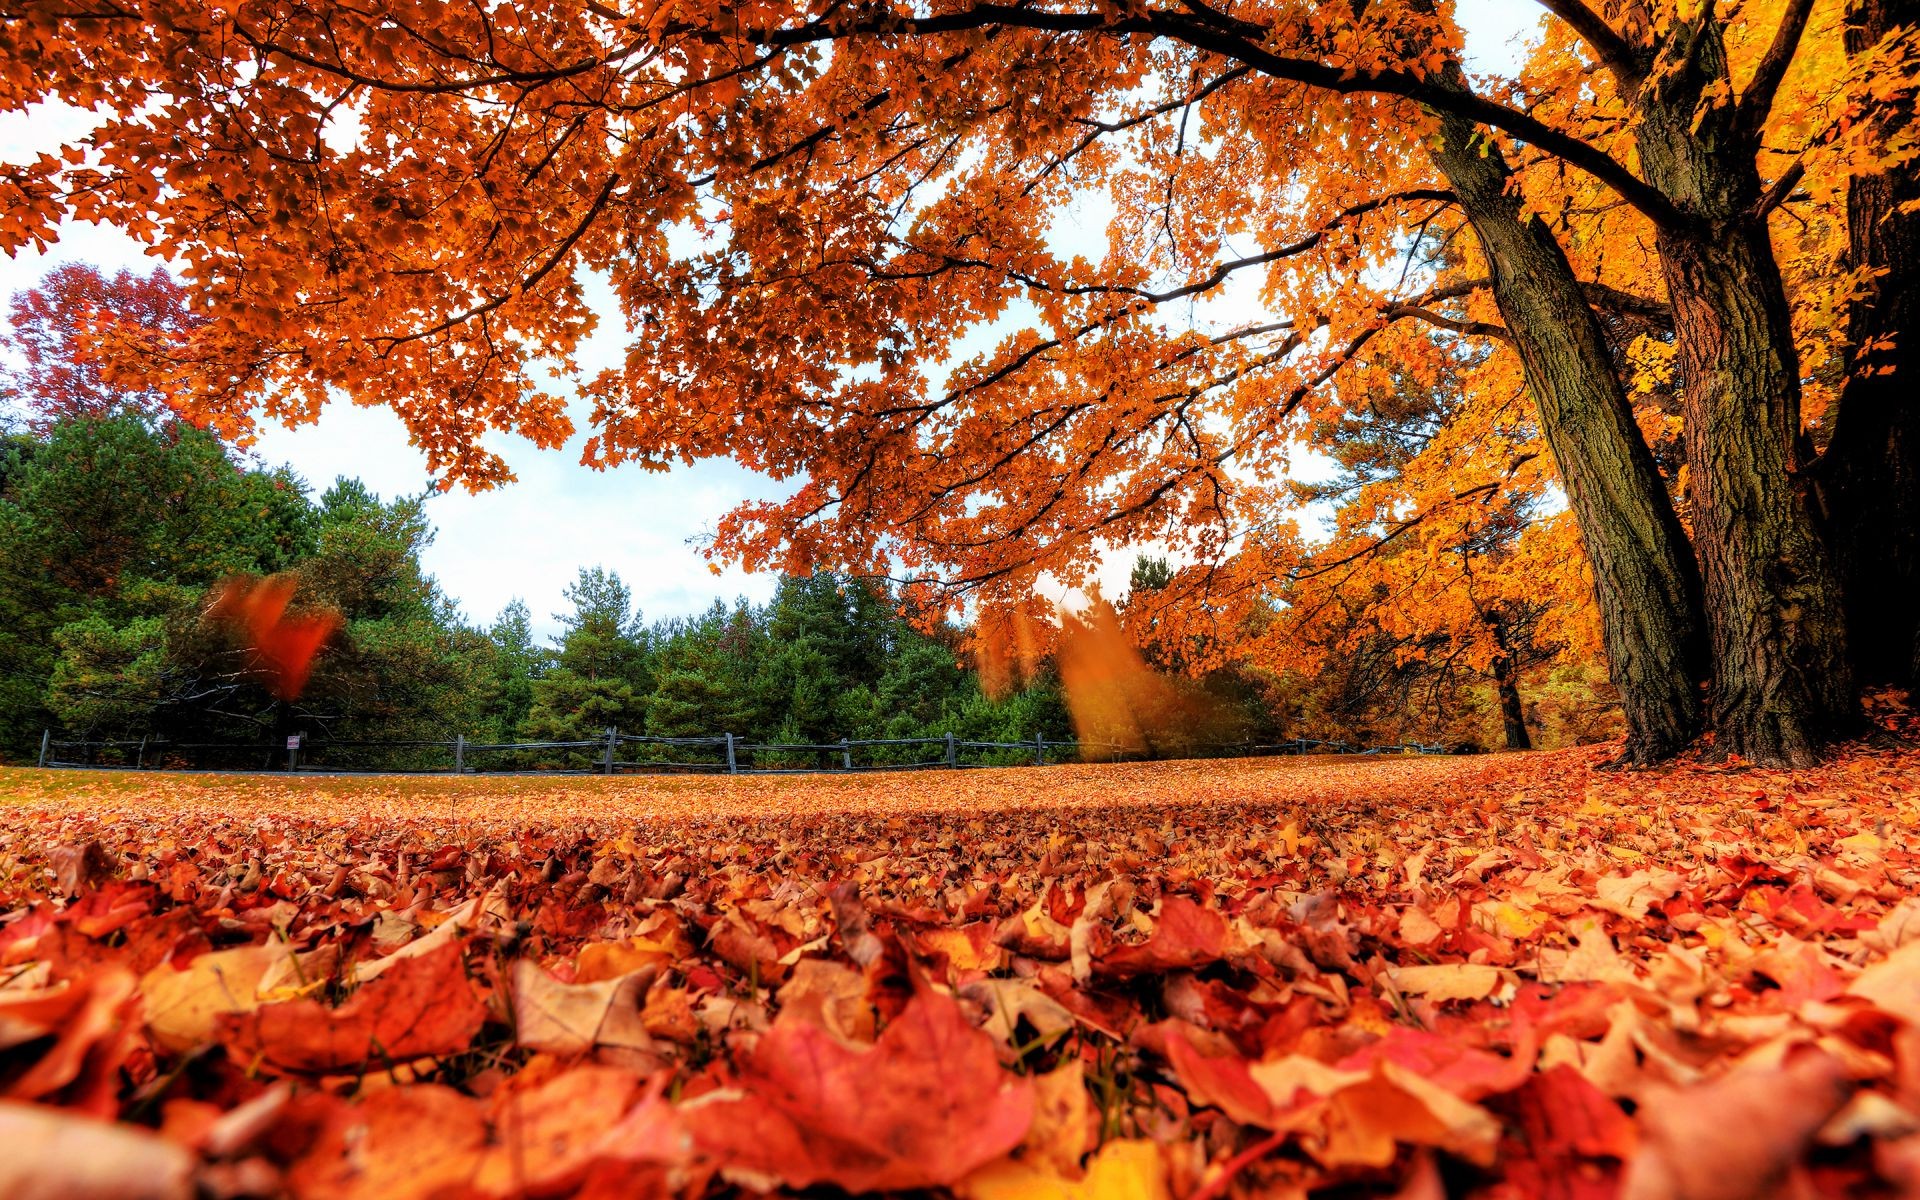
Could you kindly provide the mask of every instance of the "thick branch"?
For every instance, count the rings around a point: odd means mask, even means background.
[[[1803,161],[1795,160],[1756,203],[1754,215],[1763,219],[1788,199],[1804,175],[1805,167]]]
[[[1569,26],[1591,49],[1600,63],[1613,74],[1622,93],[1630,96],[1637,91],[1646,73],[1642,53],[1581,0],[1540,0],[1541,5]]]
[[[1579,286],[1589,303],[1622,316],[1635,318],[1655,327],[1672,330],[1672,314],[1670,306],[1662,302],[1598,282],[1581,282]]]
[[[818,22],[796,27],[743,33],[747,41],[772,45],[798,45],[839,40],[850,36],[931,35],[997,28],[1018,28],[1049,32],[1123,35],[1143,33],[1171,39],[1251,66],[1267,75],[1343,95],[1376,94],[1396,96],[1503,131],[1594,176],[1663,228],[1686,225],[1689,219],[1667,197],[1602,150],[1522,112],[1443,81],[1439,75],[1423,77],[1400,69],[1360,75],[1340,66],[1274,53],[1249,37],[1184,13],[1148,9],[1118,18],[1102,13],[1061,12],[998,4],[985,4],[926,18],[875,17],[846,22]],[[720,37],[687,26],[679,31],[694,36]]]

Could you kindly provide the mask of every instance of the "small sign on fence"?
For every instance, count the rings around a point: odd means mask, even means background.
[[[302,740],[302,735],[298,734],[288,735],[286,742],[286,748],[290,751],[296,751],[301,748]]]

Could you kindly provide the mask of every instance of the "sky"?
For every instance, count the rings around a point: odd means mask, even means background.
[[[695,613],[717,598],[770,598],[776,578],[728,567],[716,578],[697,547],[725,512],[741,502],[783,496],[792,484],[780,484],[724,461],[708,461],[658,474],[630,466],[595,471],[579,464],[581,446],[589,432],[584,406],[573,412],[577,433],[562,450],[542,451],[519,439],[495,434],[492,440],[519,478],[505,487],[474,495],[460,489],[432,495],[426,509],[438,532],[422,560],[470,621],[486,624],[515,597],[528,602],[539,636],[555,636],[566,587],[582,567],[600,566],[618,573],[631,587],[647,619]],[[291,428],[264,422],[253,454],[266,465],[287,464],[318,491],[340,476],[356,476],[383,496],[421,493],[429,484],[423,457],[392,413],[336,400],[315,424]],[[70,223],[49,251],[0,259],[0,299],[34,286],[46,271],[64,262],[90,262],[110,273],[127,266],[144,273],[154,264],[141,245],[111,229]],[[1524,40],[1537,30],[1541,10],[1535,0],[1459,0],[1470,68],[1491,72],[1512,71]],[[0,114],[0,162],[27,160],[87,127],[83,112],[42,109],[29,114]],[[616,363],[623,345],[623,325],[605,285],[590,280],[601,327],[579,356],[583,377]],[[1135,550],[1128,548],[1110,554],[1102,588],[1109,596],[1122,593]],[[1066,229],[1061,236],[1101,238],[1103,231]]]

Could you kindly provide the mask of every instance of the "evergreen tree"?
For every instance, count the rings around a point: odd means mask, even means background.
[[[318,527],[299,481],[285,472],[244,471],[214,437],[187,426],[157,427],[133,415],[59,422],[42,442],[9,444],[0,481],[0,745],[23,751],[43,726],[78,720],[87,728],[126,730],[140,726],[155,705],[192,702],[201,689],[166,647],[174,631],[193,622],[206,587],[227,574],[278,572],[312,551]],[[122,686],[114,683],[118,664],[130,670],[140,667]],[[64,661],[57,697],[53,687],[56,669]]]
[[[646,698],[655,686],[646,630],[632,604],[631,591],[616,574],[597,567],[583,570],[565,593],[574,610],[556,616],[565,629],[553,656],[553,667],[531,683],[531,705],[525,726],[531,737],[547,741],[588,740],[599,736],[610,726],[635,734],[646,726]]]
[[[657,686],[650,699],[648,733],[663,737],[704,737],[729,732],[751,737],[766,737],[779,719],[763,706],[764,696],[753,686],[768,646],[760,614],[742,601],[730,612],[718,599],[699,617],[670,620],[655,629],[657,652]]]
[[[533,702],[533,684],[544,673],[546,654],[534,644],[530,610],[523,600],[515,598],[501,612],[487,632],[493,651],[495,693],[491,715],[491,731],[499,741],[518,740],[526,724]]]
[[[483,726],[492,672],[491,647],[484,636],[464,627],[452,602],[423,571],[418,558],[434,537],[420,496],[384,502],[356,480],[340,480],[321,497],[319,551],[298,568],[305,596],[335,608],[347,620],[342,632],[318,659],[310,683],[291,719],[299,726],[338,740],[446,740]]]

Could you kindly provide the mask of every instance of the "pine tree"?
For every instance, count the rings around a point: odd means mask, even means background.
[[[532,737],[545,741],[591,740],[610,727],[638,733],[647,723],[646,698],[655,686],[646,630],[632,604],[631,591],[616,574],[597,567],[584,569],[565,593],[574,610],[556,616],[565,630],[553,656],[554,666],[531,684],[531,705],[525,728]]]

